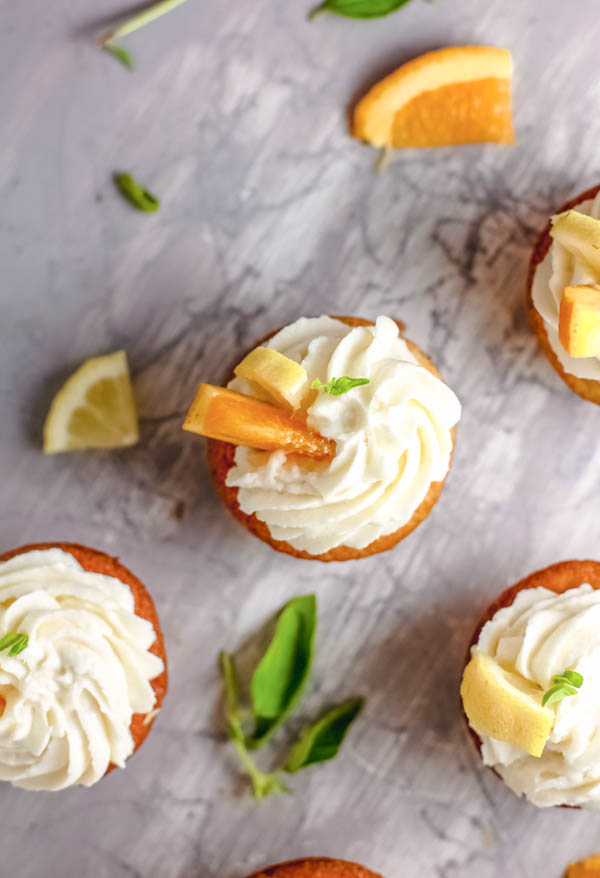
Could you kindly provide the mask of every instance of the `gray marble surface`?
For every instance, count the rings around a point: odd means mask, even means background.
[[[599,410],[570,393],[540,353],[526,321],[524,287],[529,248],[550,212],[600,178],[597,2],[441,0],[413,3],[386,21],[355,22],[329,17],[306,23],[309,0],[195,0],[128,40],[139,66],[133,75],[93,47],[92,34],[124,6],[117,0],[89,4],[55,0],[2,0],[0,44],[0,266],[0,401],[1,543],[6,548],[37,540],[77,540],[119,555],[153,591],[165,630],[172,678],[167,702],[146,745],[127,767],[92,788],[38,795],[2,787],[2,873],[28,878],[240,878],[264,863],[302,855],[325,854],[357,860],[391,878],[559,877],[566,862],[599,848],[598,817],[576,811],[539,811],[516,798],[478,761],[460,718],[457,690],[466,645],[480,612],[501,589],[530,571],[563,558],[598,556],[597,478]],[[428,351],[464,404],[454,465],[441,501],[425,525],[391,553],[358,562],[327,566],[280,556],[248,535],[226,514],[207,481],[202,441],[180,431],[182,418],[200,380],[216,381],[252,341],[304,313],[399,316],[413,339]],[[294,794],[257,804],[242,791],[223,733],[215,659],[220,647],[235,647],[290,596],[313,589],[319,594],[320,622],[315,673],[293,729],[331,700],[361,692],[368,696],[366,709],[337,760],[293,778]],[[516,149],[479,147],[401,154],[384,177],[373,174],[373,152],[346,135],[346,107],[375,77],[425,49],[468,42],[506,46],[514,52]],[[80,360],[122,347],[129,353],[141,412],[141,443],[125,453],[43,457],[39,432],[52,392]],[[138,215],[116,196],[109,178],[115,169],[131,170],[163,199],[158,215]],[[276,737],[264,760],[274,760],[288,739]]]

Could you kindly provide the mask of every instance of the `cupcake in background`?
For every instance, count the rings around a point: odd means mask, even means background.
[[[537,242],[531,259],[528,282],[528,298],[531,321],[541,346],[552,365],[571,390],[590,402],[600,404],[600,185],[580,195],[565,205],[557,215],[553,216]]]
[[[58,791],[76,784],[92,786],[114,767],[124,767],[128,757],[144,742],[167,691],[166,657],[161,630],[152,599],[140,581],[116,559],[87,547],[67,543],[28,545],[0,556],[0,779],[27,790]]]
[[[473,638],[469,660],[464,672],[461,688],[463,707],[484,763],[493,769],[512,791],[539,807],[568,806],[600,811],[600,563],[589,561],[567,561],[536,572],[503,593],[487,611]]]
[[[355,863],[329,858],[307,858],[267,867],[248,878],[381,878],[383,877]]]
[[[438,499],[451,462],[455,426],[460,417],[460,402],[418,346],[402,337],[402,326],[387,317],[379,317],[375,324],[354,317],[301,318],[273,335],[241,361],[226,389],[201,385],[183,428],[209,437],[208,456],[214,482],[227,507],[248,530],[277,550],[299,558],[335,561],[359,558],[390,549],[424,521]]]

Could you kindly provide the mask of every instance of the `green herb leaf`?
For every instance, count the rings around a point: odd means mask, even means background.
[[[228,728],[228,735],[236,751],[244,769],[251,779],[254,797],[259,800],[271,793],[289,792],[287,788],[281,781],[276,773],[265,773],[260,770],[248,752],[239,710],[237,675],[233,656],[224,652],[219,653],[219,665],[223,679],[226,704],[226,713]]]
[[[157,212],[160,202],[156,197],[134,180],[131,174],[127,173],[115,173],[113,177],[116,186],[125,199],[137,209],[146,212]]]
[[[274,634],[269,646],[254,672],[251,683],[251,693],[255,723],[253,734],[248,740],[248,745],[252,750],[261,745],[266,738],[282,721],[291,710],[299,698],[307,680],[313,660],[317,610],[315,595],[305,595],[290,600],[283,608],[278,617]]]
[[[350,726],[362,709],[364,702],[362,698],[353,698],[331,709],[318,721],[304,730],[297,742],[292,749],[284,767],[285,772],[293,773],[310,765],[330,760],[336,756]]]
[[[105,51],[112,55],[125,67],[130,70],[134,70],[134,65],[133,58],[129,51],[123,47],[112,43],[108,43],[102,47]]]
[[[560,701],[566,697],[572,696],[578,694],[577,690],[583,685],[583,676],[577,672],[569,670],[565,670],[562,674],[553,676],[552,679],[553,686],[545,693],[542,699],[542,706]]]
[[[337,378],[333,378],[325,384],[318,379],[313,380],[311,387],[322,391],[331,395],[338,396],[346,393],[356,387],[368,384],[371,380],[364,378],[351,378],[347,376]]]
[[[28,646],[28,635],[23,633],[15,632],[9,632],[0,639],[0,651],[9,650],[8,655],[11,656],[16,656]]]
[[[366,19],[382,17],[390,14],[408,4],[411,0],[326,0],[312,10],[309,15],[310,20],[323,13],[328,12],[354,19]]]
[[[99,41],[102,48],[106,48],[108,44],[119,38],[123,37],[136,31],[179,6],[183,4],[187,0],[159,0],[161,1],[148,7],[141,12],[128,19],[121,24],[102,36]]]

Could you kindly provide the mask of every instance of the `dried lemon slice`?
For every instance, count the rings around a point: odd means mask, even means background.
[[[88,360],[69,378],[54,398],[44,425],[44,452],[51,453],[74,450],[119,448],[135,444],[139,437],[137,416],[126,355],[122,350],[112,354]]]
[[[555,715],[553,710],[541,704],[543,690],[520,675],[502,668],[495,659],[478,650],[465,668],[461,688],[461,694],[464,710],[471,726],[476,732],[513,745],[536,757],[541,756],[554,722]]]
[[[448,47],[428,53],[407,63],[375,85],[359,102],[354,112],[352,135],[379,147],[431,147],[481,142],[514,143],[511,109],[511,56],[507,50],[483,46]]]

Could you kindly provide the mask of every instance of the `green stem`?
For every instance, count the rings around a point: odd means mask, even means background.
[[[140,13],[127,20],[101,37],[99,42],[103,48],[115,40],[130,34],[134,32],[169,12],[188,0],[161,0]]]
[[[326,3],[322,3],[311,10],[308,15],[308,20],[311,21],[324,14],[328,12],[328,9]]]
[[[276,792],[289,792],[288,788],[281,782],[275,773],[266,773],[261,771],[257,766],[248,752],[244,743],[234,734],[230,734],[230,739],[235,748],[241,763],[244,769],[251,779],[254,797],[259,800],[271,793]]]

